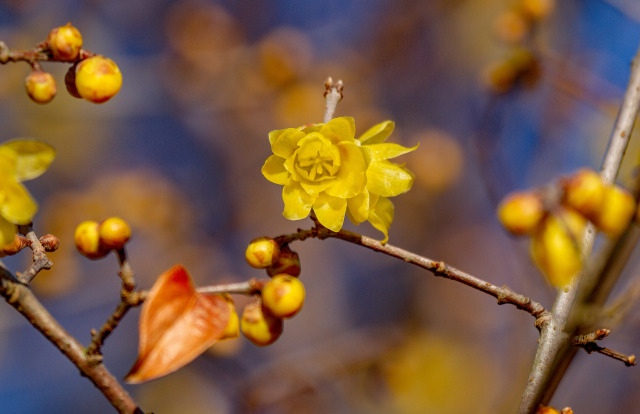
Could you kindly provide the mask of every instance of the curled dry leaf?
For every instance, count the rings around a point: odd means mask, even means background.
[[[177,265],[160,275],[150,292],[142,308],[139,325],[139,354],[137,360],[124,381],[130,383],[140,383],[166,375],[180,368],[193,360],[220,339],[230,318],[230,308],[222,295],[205,295],[196,291],[190,276],[184,267]]]

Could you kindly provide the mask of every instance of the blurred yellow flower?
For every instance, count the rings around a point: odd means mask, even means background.
[[[273,131],[268,135],[273,153],[262,166],[262,173],[269,181],[283,186],[284,216],[291,220],[304,219],[313,210],[320,223],[332,231],[339,231],[342,227],[346,213],[356,225],[367,220],[385,235],[383,242],[388,241],[388,229],[393,219],[393,205],[387,198],[406,192],[410,189],[414,178],[412,173],[402,166],[392,163],[387,160],[406,153],[418,148],[406,148],[400,145],[384,143],[393,130],[394,122],[386,121],[373,127],[356,140],[354,119],[349,117],[340,117],[325,123]]]
[[[47,144],[35,141],[15,140],[7,142],[0,146],[0,246],[10,243],[14,238],[17,225],[25,225],[30,223],[37,210],[37,205],[21,182],[35,178],[45,172],[55,156],[55,150]]]

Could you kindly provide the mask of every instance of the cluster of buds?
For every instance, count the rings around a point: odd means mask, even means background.
[[[271,278],[262,288],[259,296],[245,307],[240,322],[240,329],[245,337],[258,346],[265,346],[277,341],[283,330],[283,319],[290,318],[297,314],[302,308],[305,297],[305,291],[304,286],[298,278],[301,272],[299,256],[286,245],[280,246],[274,239],[267,237],[260,237],[252,241],[247,248],[245,255],[247,262],[254,268],[265,269]]]
[[[117,217],[111,217],[101,221],[87,220],[80,223],[75,229],[74,239],[77,250],[86,257],[92,259],[98,259],[106,256],[109,252],[113,250],[117,251],[122,250],[131,237],[131,229],[128,223],[122,219]]]
[[[501,59],[491,64],[485,72],[485,80],[488,87],[495,93],[506,93],[520,80],[527,84],[533,84],[539,76],[540,69],[538,61],[529,44],[536,27],[550,15],[555,8],[555,0],[518,0],[509,9],[502,12],[496,20],[494,27],[498,39],[509,47],[509,52]]]
[[[561,180],[558,187],[559,192],[550,197],[548,193],[536,191],[527,191],[512,193],[501,202],[498,208],[498,218],[506,229],[514,235],[528,235],[532,238],[530,253],[535,263],[553,286],[559,287],[566,286],[577,272],[582,269],[581,241],[588,221],[592,222],[596,228],[613,238],[620,236],[628,226],[636,210],[636,203],[631,193],[618,185],[606,185],[599,174],[589,169],[582,169],[571,176]]]
[[[87,51],[82,48],[83,40],[80,31],[69,23],[66,25],[52,29],[39,51],[45,55],[47,60],[72,63],[65,77],[66,88],[70,95],[87,100],[94,103],[103,103],[110,99],[118,93],[122,84],[122,75],[117,65],[110,59]],[[25,82],[26,93],[34,102],[42,104],[49,102],[56,96],[57,88],[55,80],[50,73],[43,71],[37,59],[31,59],[32,69]]]

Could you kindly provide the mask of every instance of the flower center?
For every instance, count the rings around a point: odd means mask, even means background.
[[[303,178],[312,181],[318,181],[332,178],[339,171],[340,161],[339,152],[337,148],[331,145],[327,145],[323,140],[316,138],[311,138],[300,147],[297,154],[295,164],[296,172]]]

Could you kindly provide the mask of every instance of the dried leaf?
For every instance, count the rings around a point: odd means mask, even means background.
[[[230,318],[230,308],[222,295],[205,295],[196,291],[191,278],[184,267],[177,265],[159,276],[143,305],[139,325],[139,357],[124,381],[131,383],[140,383],[166,375],[180,368],[193,360],[220,339]]]

